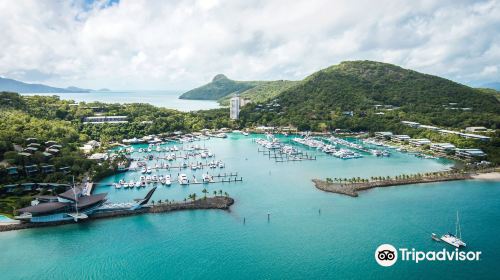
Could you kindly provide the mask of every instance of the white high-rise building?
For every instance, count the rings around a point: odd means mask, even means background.
[[[230,118],[234,120],[237,120],[239,117],[241,101],[239,96],[235,96],[230,99]]]

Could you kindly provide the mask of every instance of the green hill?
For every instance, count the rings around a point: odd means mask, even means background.
[[[283,91],[288,89],[293,86],[297,85],[300,82],[296,81],[279,80],[277,81],[270,81],[262,82],[256,86],[245,91],[239,93],[241,97],[251,100],[253,102],[265,102],[279,95]],[[229,104],[229,99],[235,94],[231,94],[219,100],[221,105],[226,106]]]
[[[314,128],[320,123],[329,127],[338,127],[342,122],[342,111],[354,111],[356,116],[366,115],[374,111],[374,105],[389,105],[400,108],[387,115],[432,124],[453,127],[460,127],[472,125],[483,125],[489,127],[500,127],[499,113],[500,109],[500,104],[493,94],[489,94],[446,79],[413,71],[389,64],[371,61],[346,61],[314,73],[296,85],[280,93],[273,101],[273,107],[267,107],[263,104],[254,104],[245,107],[242,113],[242,124],[261,124],[284,125],[291,124],[298,125],[305,129]],[[356,124],[351,123],[348,127],[357,128]],[[360,125],[359,129],[366,128],[367,125]]]
[[[232,94],[241,93],[249,89],[253,88],[262,83],[258,81],[236,81],[228,79],[224,74],[218,74],[213,78],[212,82],[202,86],[189,91],[181,95],[180,99],[210,100],[217,100]]]

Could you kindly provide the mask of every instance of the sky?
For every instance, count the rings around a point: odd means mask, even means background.
[[[234,80],[275,80],[280,79],[299,80],[319,70],[346,60],[373,60],[391,63],[422,72],[436,75],[473,86],[500,81],[500,1],[434,0],[407,1],[385,0],[370,1],[347,0],[265,0],[248,1],[226,0],[148,1],[144,0],[98,1],[34,1],[0,1],[0,76],[28,82],[44,83],[54,86],[76,86],[85,88],[138,89],[188,89],[207,83],[217,74],[222,73]]]

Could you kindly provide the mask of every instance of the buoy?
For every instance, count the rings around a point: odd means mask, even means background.
[[[268,218],[268,223],[270,220],[270,213],[267,214]]]

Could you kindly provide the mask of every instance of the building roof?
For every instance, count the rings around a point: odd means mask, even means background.
[[[79,197],[78,202],[78,209],[84,208],[99,202],[105,199],[107,193],[101,193],[99,194],[87,196],[83,196]]]
[[[75,201],[75,193],[77,197],[82,193],[82,190],[79,188],[77,187],[73,188],[75,189],[71,188],[62,193],[58,194],[58,198],[59,197],[70,200]]]
[[[41,203],[36,205],[23,208],[17,210],[18,212],[23,213],[33,213],[31,214],[47,213],[57,211],[69,206],[69,203],[57,202],[50,202],[46,203]]]

